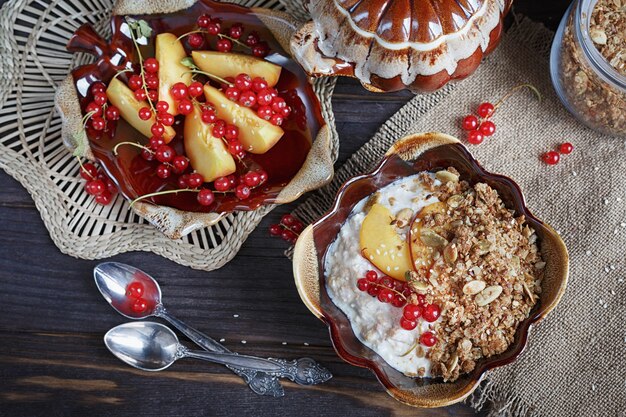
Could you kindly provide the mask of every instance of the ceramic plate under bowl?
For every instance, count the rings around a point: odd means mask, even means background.
[[[95,62],[76,68],[60,86],[55,100],[63,121],[63,138],[72,150],[86,137],[87,145],[81,155],[97,160],[117,185],[122,195],[130,200],[156,191],[178,188],[176,174],[163,181],[155,174],[156,162],[145,161],[137,148],[126,146],[119,147],[119,155],[115,156],[112,151],[118,142],[127,141],[147,143],[148,139],[139,134],[121,118],[114,129],[105,135],[83,127],[81,121],[84,107],[89,102],[88,93],[90,85],[100,80],[108,83],[114,75],[125,68],[128,62],[137,62],[136,53],[125,18],[126,16],[147,21],[153,31],[146,45],[142,47],[144,57],[153,55],[155,37],[158,33],[167,32],[180,36],[194,29],[197,17],[203,14],[221,18],[224,28],[238,21],[244,25],[246,34],[254,30],[268,43],[271,51],[266,59],[283,67],[276,89],[292,108],[294,114],[282,125],[285,135],[271,150],[262,155],[248,154],[246,162],[250,167],[268,172],[269,180],[253,192],[249,198],[241,201],[232,194],[216,194],[215,203],[208,207],[198,204],[195,193],[168,194],[141,201],[132,207],[169,237],[178,238],[194,230],[214,224],[227,212],[254,210],[263,205],[288,203],[296,199],[303,193],[322,186],[332,178],[333,170],[330,148],[330,129],[323,117],[319,100],[307,75],[289,54],[289,40],[296,30],[297,22],[287,14],[267,9],[249,8],[206,0],[176,0],[165,2],[154,1],[119,0],[113,10],[111,40],[106,42],[89,26],[80,26],[68,44],[68,49],[77,52],[87,52],[96,56]],[[177,135],[170,144],[180,153],[183,149],[181,125],[175,125]]]
[[[297,287],[302,299],[311,312],[328,325],[333,344],[339,356],[351,364],[371,369],[391,396],[408,405],[420,407],[442,407],[462,400],[476,388],[487,370],[513,362],[525,348],[531,326],[546,316],[558,303],[565,289],[568,277],[569,263],[567,250],[562,240],[552,228],[535,217],[527,208],[520,188],[514,181],[504,176],[490,173],[484,170],[463,146],[453,137],[438,133],[428,133],[405,137],[397,142],[387,153],[377,168],[370,173],[354,177],[341,187],[331,209],[319,220],[305,229],[300,236],[295,247],[293,268]],[[326,290],[324,260],[327,250],[355,205],[362,199],[394,181],[424,171],[436,171],[450,166],[456,168],[462,178],[472,183],[484,182],[496,190],[507,207],[526,217],[527,221],[536,231],[541,252],[546,263],[541,296],[527,319],[520,323],[513,342],[506,351],[501,354],[480,360],[472,373],[461,375],[455,382],[445,382],[440,378],[410,378],[390,366],[379,355],[358,340],[347,317],[331,300]]]

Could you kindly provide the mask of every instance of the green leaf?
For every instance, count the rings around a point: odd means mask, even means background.
[[[86,151],[87,141],[88,143],[87,138],[84,130],[82,130],[76,134],[72,135],[76,146],[74,150],[73,155],[78,157],[82,157],[85,155]]]
[[[185,57],[179,62],[183,65],[187,67],[192,69],[196,69],[197,67],[194,62],[192,57],[186,56],[188,57]]]
[[[137,21],[138,27],[138,34],[141,36],[148,38],[150,37],[152,33],[152,29],[148,23],[144,20],[139,20]]]

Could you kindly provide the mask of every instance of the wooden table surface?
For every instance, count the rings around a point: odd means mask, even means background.
[[[330,343],[326,327],[309,313],[298,297],[293,280],[290,261],[283,255],[285,243],[268,236],[267,230],[290,206],[274,210],[246,241],[238,255],[222,269],[209,273],[184,267],[150,253],[127,253],[112,258],[141,268],[159,279],[167,308],[187,322],[217,339],[225,338],[225,346],[244,354],[283,357],[312,356],[330,369],[335,377],[324,385],[306,388],[285,381],[285,397],[278,399],[256,396],[244,385],[241,379],[223,367],[193,360],[180,361],[166,371],[151,373],[135,370],[113,357],[104,346],[102,336],[108,329],[126,321],[107,305],[93,283],[92,269],[99,261],[80,260],[61,254],[52,242],[28,193],[12,178],[0,170],[0,416],[75,416],[122,415],[143,416],[283,415],[316,416],[323,415],[468,416],[475,415],[472,409],[462,404],[438,410],[418,410],[400,404],[387,395],[370,371],[348,365],[337,357]],[[380,125],[413,96],[407,92],[379,95],[367,93],[353,80],[339,80],[333,102],[341,144],[338,166],[374,134]],[[563,13],[568,1],[538,2],[519,0],[514,11],[542,21],[554,29]]]

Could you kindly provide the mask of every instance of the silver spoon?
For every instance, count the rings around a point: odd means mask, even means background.
[[[208,336],[190,327],[167,312],[161,301],[161,291],[157,282],[149,275],[137,268],[125,264],[112,262],[98,264],[94,269],[94,278],[99,291],[115,310],[124,316],[133,319],[143,319],[149,317],[159,317],[167,321],[184,334],[197,345],[208,351],[223,353],[232,353],[227,348]],[[300,384],[307,385],[319,384],[328,380],[332,377],[331,373],[308,357],[292,361],[288,361],[281,359],[271,359],[285,363],[291,363],[295,362],[308,367],[307,378],[301,379],[292,379],[289,375],[270,374],[249,368],[230,365],[226,366],[242,378],[255,393],[262,395],[271,395],[275,397],[284,395],[284,391],[277,378],[279,376],[284,376]],[[139,313],[132,310],[126,291],[129,284],[134,281],[140,282],[145,289],[142,298],[146,300],[147,309]]]
[[[177,360],[183,358],[196,358],[230,366],[247,368],[273,375],[279,375],[288,378],[297,383],[306,383],[314,377],[310,376],[312,359],[288,361],[277,359],[265,359],[232,353],[207,352],[190,350],[180,343],[174,332],[167,327],[159,323],[146,321],[147,322],[130,322],[115,327],[108,331],[104,337],[105,345],[114,355],[126,363],[136,368],[148,371],[158,371],[168,368]]]

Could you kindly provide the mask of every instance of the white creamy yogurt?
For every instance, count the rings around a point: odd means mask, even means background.
[[[417,357],[414,350],[405,355],[414,345],[419,334],[427,330],[429,324],[421,319],[416,329],[408,331],[399,325],[403,310],[392,305],[382,303],[367,293],[357,289],[357,280],[365,276],[367,270],[374,270],[380,275],[385,275],[361,255],[360,244],[360,232],[362,223],[365,217],[364,208],[369,196],[360,201],[353,209],[348,218],[342,226],[335,240],[329,247],[325,261],[327,290],[332,300],[347,316],[354,332],[361,342],[379,354],[386,362],[399,371],[409,375],[416,375],[419,368],[425,367],[425,376],[430,376],[430,361],[423,357]],[[391,183],[378,191],[380,197],[377,202],[387,207],[394,215],[404,208],[410,208],[417,213],[422,207],[439,201],[436,197],[430,196],[430,192],[423,187],[416,174]]]

